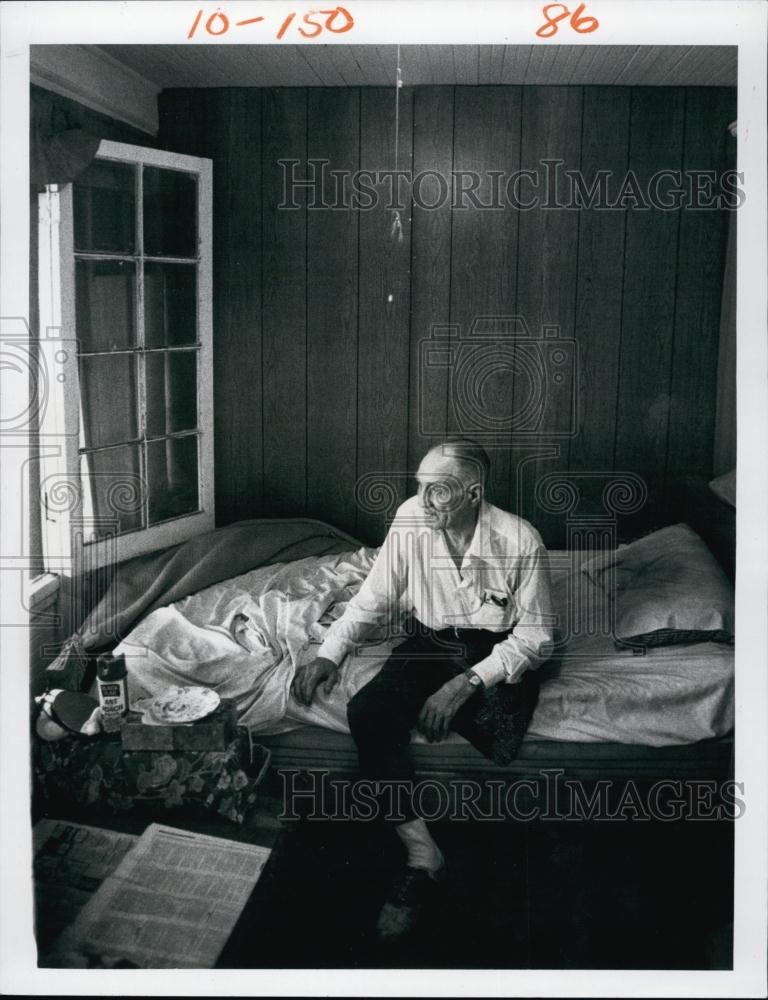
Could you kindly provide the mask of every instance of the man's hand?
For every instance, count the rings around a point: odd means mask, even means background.
[[[448,734],[453,718],[461,706],[472,696],[476,689],[471,686],[464,674],[460,674],[447,682],[427,699],[421,711],[418,722],[418,728],[427,738],[430,742],[438,742],[443,740]]]
[[[297,700],[302,704],[308,707],[311,703],[318,685],[322,683],[324,692],[329,695],[339,679],[339,667],[332,661],[322,657],[317,657],[312,661],[299,668],[292,683],[292,690]]]

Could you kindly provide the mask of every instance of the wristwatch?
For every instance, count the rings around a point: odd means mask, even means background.
[[[472,687],[478,689],[484,688],[485,686],[480,676],[471,669],[469,669],[464,673],[467,680]]]

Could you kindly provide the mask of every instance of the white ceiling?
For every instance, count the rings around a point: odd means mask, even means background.
[[[284,86],[393,86],[396,78],[397,46],[366,45],[223,45],[36,45],[30,47],[30,81],[155,136],[158,129],[158,92],[166,88]],[[430,85],[570,84],[575,85],[737,85],[737,51],[736,47],[638,46],[401,46],[400,63],[405,86]]]
[[[404,85],[445,84],[479,85],[491,84],[737,85],[737,48],[725,46],[543,46],[409,45],[399,50]],[[391,85],[395,82],[397,46],[359,45],[186,45],[110,45],[81,47],[106,54],[158,88],[245,86],[356,86]]]

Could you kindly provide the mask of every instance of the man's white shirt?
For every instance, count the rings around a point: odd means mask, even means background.
[[[338,663],[377,627],[398,621],[405,612],[432,630],[478,628],[511,634],[495,645],[490,655],[472,668],[488,687],[502,681],[515,683],[527,669],[536,667],[552,654],[553,632],[547,552],[537,531],[527,522],[482,500],[473,537],[458,569],[446,543],[444,533],[430,526],[415,496],[401,504],[368,576],[339,619],[332,624],[317,654]]]

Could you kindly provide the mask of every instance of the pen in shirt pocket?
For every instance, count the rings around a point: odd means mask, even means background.
[[[504,608],[508,606],[509,602],[509,597],[504,591],[497,591],[489,589],[485,589],[483,592],[483,603],[492,603],[499,607]]]

